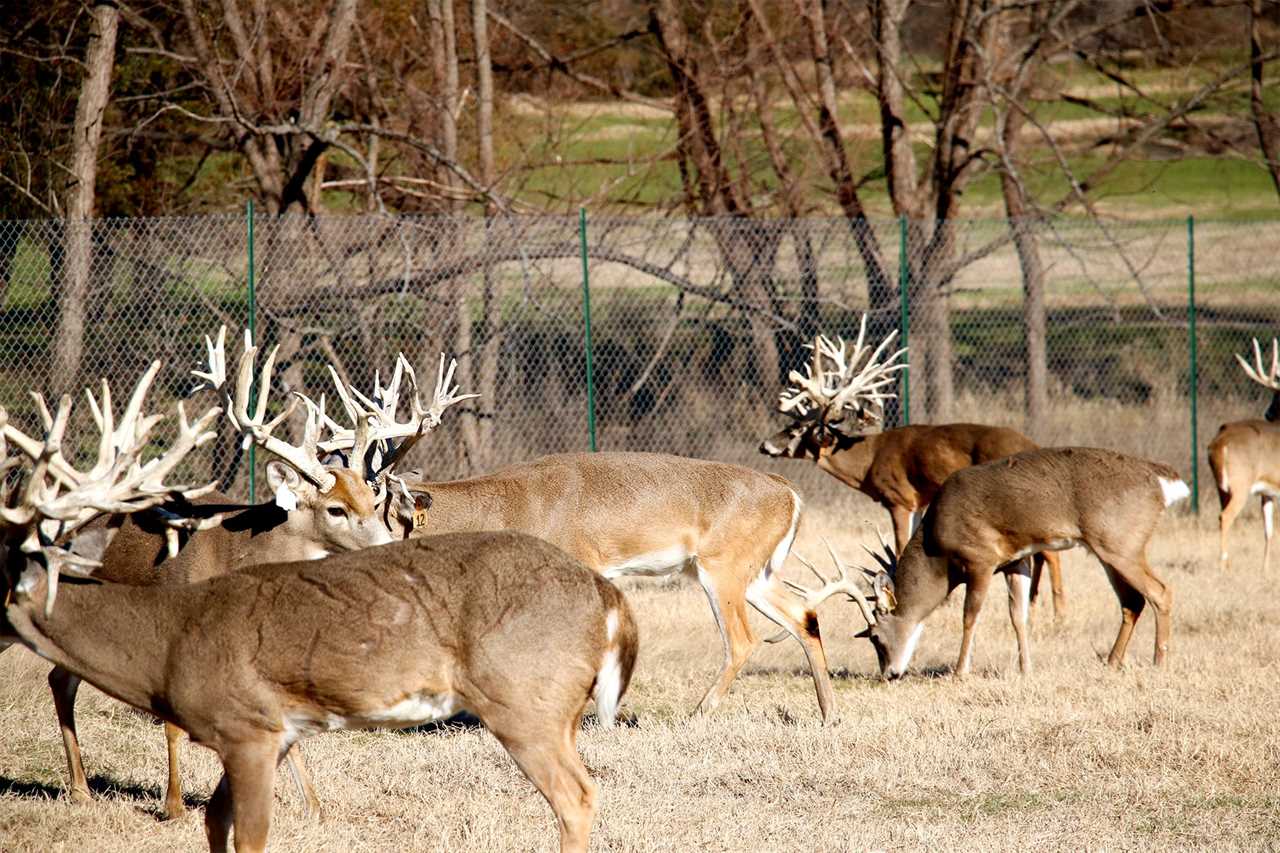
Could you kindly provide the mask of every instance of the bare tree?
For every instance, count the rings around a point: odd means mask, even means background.
[[[104,114],[108,103],[120,14],[117,5],[109,0],[98,0],[91,8],[90,36],[85,58],[85,74],[78,99],[72,139],[70,176],[65,195],[66,225],[64,279],[59,305],[59,317],[54,339],[52,387],[62,392],[76,386],[84,346],[85,324],[93,251],[92,228],[99,149],[102,137]]]

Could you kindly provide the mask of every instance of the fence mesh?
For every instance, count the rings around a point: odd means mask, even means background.
[[[912,422],[965,420],[1013,426],[1043,444],[1094,444],[1158,458],[1188,473],[1193,458],[1188,293],[1193,270],[1197,292],[1199,396],[1197,466],[1212,493],[1202,449],[1223,421],[1260,416],[1266,392],[1246,379],[1231,356],[1280,329],[1280,274],[1269,272],[1270,248],[1280,244],[1280,222],[1119,224],[1069,220],[1043,222],[851,223],[845,220],[458,218],[371,216],[257,218],[226,216],[133,220],[0,222],[0,348],[0,401],[15,420],[34,431],[38,420],[28,390],[55,395],[107,377],[120,394],[157,357],[164,364],[153,399],[161,404],[189,393],[207,333],[254,324],[259,342],[280,347],[272,407],[296,387],[315,395],[329,389],[328,365],[366,389],[402,350],[429,386],[440,352],[458,358],[461,385],[484,396],[454,411],[414,460],[429,477],[444,479],[491,469],[504,462],[588,447],[584,285],[589,285],[596,443],[602,449],[650,450],[738,461],[776,470],[810,490],[830,487],[805,465],[770,462],[754,452],[759,441],[782,425],[772,409],[777,393],[814,333],[855,335],[862,312],[870,310],[873,332],[908,331],[913,365],[902,389]],[[232,493],[244,494],[247,468],[228,433],[192,476],[216,475]],[[1043,284],[1045,386],[1038,404],[1029,393],[1035,322],[1027,282]]]

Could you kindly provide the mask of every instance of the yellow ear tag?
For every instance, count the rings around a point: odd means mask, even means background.
[[[420,496],[415,496],[415,505],[413,513],[413,528],[416,530],[425,527],[427,523],[427,503],[426,499]]]

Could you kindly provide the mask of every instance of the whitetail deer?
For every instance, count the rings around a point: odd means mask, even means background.
[[[1220,568],[1228,569],[1228,537],[1231,526],[1246,504],[1250,495],[1260,495],[1264,533],[1263,572],[1268,570],[1274,526],[1275,501],[1280,495],[1280,343],[1273,339],[1270,369],[1264,368],[1259,342],[1254,338],[1254,366],[1237,354],[1237,359],[1250,379],[1274,392],[1263,418],[1224,423],[1208,447],[1208,462],[1213,473],[1220,500]]]
[[[162,484],[184,454],[213,436],[204,431],[217,409],[190,426],[182,415],[179,439],[166,455],[143,466],[137,464],[155,419],[124,441],[102,441],[99,464],[84,475],[68,466],[60,451],[71,401],[64,397],[41,445],[19,444],[33,464],[18,502],[0,508],[9,548],[5,634],[120,700],[159,716],[218,753],[225,771],[205,814],[210,850],[225,851],[233,826],[237,853],[266,848],[275,768],[297,740],[318,732],[347,728],[406,727],[469,709],[491,730],[550,804],[559,822],[562,851],[586,851],[597,793],[575,750],[576,732],[587,702],[594,697],[602,724],[611,725],[637,655],[635,623],[617,588],[547,543],[514,533],[444,536],[302,562],[262,565],[197,583],[142,586],[94,583],[58,590],[58,574],[83,561],[59,546],[103,512],[126,513],[152,506],[176,492],[192,497],[196,492]],[[153,642],[133,644],[140,634]]]
[[[265,424],[274,350],[262,367],[255,412],[248,412],[256,351],[247,341],[239,366],[235,400],[227,394],[227,418],[250,439],[279,457],[266,465],[274,500],[253,506],[240,505],[221,495],[205,496],[195,503],[168,501],[143,513],[106,515],[85,526],[76,544],[95,535],[101,563],[93,577],[106,582],[140,585],[192,583],[261,563],[310,559],[390,542],[393,537],[380,516],[380,498],[358,473],[341,466],[323,466],[316,461],[320,414],[311,409],[302,445],[293,446],[271,434],[288,414]],[[75,724],[74,705],[80,678],[56,666],[48,676],[65,748],[72,801],[89,801],[90,795]],[[164,815],[171,819],[183,813],[178,747],[182,731],[166,723],[169,764]],[[217,345],[209,344],[210,371],[196,373],[221,392],[226,384],[223,328]],[[318,811],[319,803],[298,753],[290,753],[289,764],[309,811]],[[128,410],[137,412],[158,368],[158,361],[136,388]],[[14,426],[6,426],[6,436],[16,437]],[[103,406],[110,417],[108,397]]]
[[[997,461],[960,470],[947,479],[900,556],[886,546],[877,570],[863,569],[871,581],[874,605],[836,559],[838,575],[812,591],[793,585],[811,609],[830,596],[843,594],[856,603],[869,626],[862,634],[873,642],[883,678],[891,680],[904,675],[921,635],[924,620],[961,583],[966,586],[961,647],[955,673],[962,677],[970,672],[976,619],[994,572],[1004,572],[1009,586],[1009,611],[1017,639],[1021,672],[1030,672],[1031,662],[1027,633],[1028,587],[1026,557],[1036,552],[1083,545],[1100,559],[1120,602],[1123,620],[1107,661],[1113,666],[1121,665],[1134,627],[1147,602],[1156,610],[1154,663],[1163,665],[1170,641],[1172,590],[1152,572],[1146,558],[1146,547],[1168,505],[1189,495],[1188,487],[1170,466],[1095,448],[1051,448],[1025,452]]]
[[[402,358],[389,388],[377,387],[369,398],[351,389],[339,393],[354,420],[372,419],[371,434],[379,438],[406,437],[399,446],[372,444],[369,452],[379,459],[366,470],[378,470],[398,499],[389,517],[401,523],[407,535],[422,536],[461,531],[515,530],[552,542],[605,577],[693,574],[706,593],[723,640],[725,656],[721,671],[698,705],[698,712],[707,713],[720,703],[759,642],[748,622],[748,604],[800,642],[811,670],[823,720],[834,714],[834,700],[816,616],[786,592],[777,576],[788,553],[800,519],[801,499],[783,478],[735,465],[659,454],[618,452],[551,455],[468,480],[428,482],[418,473],[396,468],[404,459],[405,445],[431,420],[428,409],[416,400],[416,381]],[[401,373],[408,375],[414,418],[402,424],[396,421]],[[861,371],[873,394],[881,367],[874,359]],[[436,395],[455,400],[442,364]],[[344,450],[344,442],[334,440],[329,447]],[[858,395],[846,394],[851,405]]]
[[[788,426],[761,442],[760,452],[771,457],[812,460],[819,469],[874,499],[891,514],[896,553],[902,553],[918,516],[929,505],[947,477],[958,470],[1036,448],[1037,444],[1013,429],[975,424],[913,425],[882,431],[879,403],[888,393],[868,397],[862,407],[852,408],[843,393],[851,388],[858,391],[860,361],[872,351],[865,344],[866,315],[851,351],[843,340],[834,342],[820,335],[814,342],[808,376],[792,375],[793,385],[783,392],[778,411],[792,419]],[[1049,566],[1055,616],[1062,617],[1067,609],[1058,554],[1044,551],[1033,558],[1032,601],[1037,596],[1042,565]],[[894,340],[894,331],[871,356],[872,360]]]

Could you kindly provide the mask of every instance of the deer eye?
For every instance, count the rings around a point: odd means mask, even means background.
[[[345,508],[340,506],[329,506],[326,510],[328,515],[332,518],[347,518],[347,512]]]

